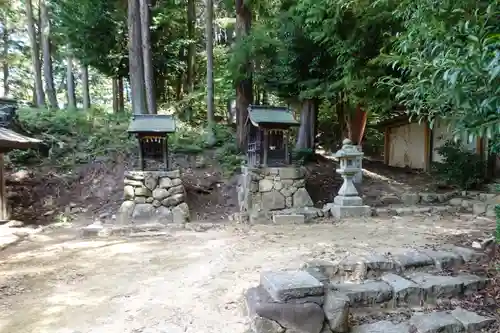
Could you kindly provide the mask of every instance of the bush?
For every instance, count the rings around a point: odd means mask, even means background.
[[[306,149],[294,149],[292,152],[292,162],[298,165],[303,165],[308,163],[314,161],[315,157],[314,151],[313,150],[309,148],[304,148]]]
[[[449,185],[455,185],[463,189],[472,189],[485,182],[485,169],[486,165],[481,156],[467,150],[458,142],[449,141],[437,149],[438,153],[443,157],[443,162],[435,162],[432,166],[432,172],[439,178],[444,181]]]

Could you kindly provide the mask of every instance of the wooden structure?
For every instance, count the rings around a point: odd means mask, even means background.
[[[440,162],[442,157],[437,151],[446,141],[453,139],[453,135],[447,124],[444,120],[438,119],[435,121],[432,130],[427,122],[418,123],[416,120],[411,120],[407,115],[403,114],[375,125],[384,132],[384,164],[397,167],[408,167],[414,169],[420,169],[425,171],[429,171],[432,162]],[[467,137],[463,144],[471,151],[484,156],[487,149],[485,141],[481,138],[475,138],[469,142]]]
[[[139,168],[142,170],[170,170],[170,165],[168,147],[168,134],[175,132],[176,128],[175,119],[169,115],[149,115],[137,114],[132,117],[128,130],[128,132],[135,135],[138,141],[139,153]]]
[[[291,163],[291,156],[288,145],[290,127],[299,126],[299,122],[294,117],[291,111],[285,107],[260,106],[250,105],[248,111],[247,126],[250,122],[247,149],[248,166],[276,166],[287,165]]]
[[[17,149],[25,149],[36,148],[41,142],[40,140],[32,138],[22,135],[4,127],[0,127],[0,221],[6,221],[9,219],[9,215],[7,205],[6,188],[5,183],[4,160],[4,154],[12,150]]]

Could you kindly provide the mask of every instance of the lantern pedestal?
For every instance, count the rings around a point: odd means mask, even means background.
[[[343,177],[343,183],[333,203],[329,205],[331,214],[337,218],[371,216],[371,208],[363,203],[362,199],[358,194],[357,190],[354,184],[354,179],[361,169],[356,161],[362,158],[363,154],[353,146],[349,139],[344,140],[342,149],[337,152],[335,156],[340,160],[340,167],[336,171]]]

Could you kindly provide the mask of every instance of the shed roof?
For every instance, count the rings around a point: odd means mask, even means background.
[[[0,150],[25,149],[34,148],[38,146],[42,141],[37,139],[26,136],[23,135],[6,128],[0,126]]]
[[[174,117],[170,115],[141,115],[137,114],[132,117],[128,130],[128,132],[133,133],[147,132],[164,133],[172,133],[176,131],[176,126]]]
[[[263,106],[249,105],[249,117],[254,126],[258,126],[264,124],[271,124],[293,126],[297,126],[300,124],[294,117],[291,111],[287,107],[283,107]]]

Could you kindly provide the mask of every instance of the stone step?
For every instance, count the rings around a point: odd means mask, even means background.
[[[422,205],[406,206],[395,206],[373,208],[371,213],[375,216],[391,216],[395,215],[400,216],[409,216],[417,214],[444,213],[454,214],[460,210],[456,206],[446,205],[440,205],[426,206]]]
[[[317,260],[306,262],[302,268],[322,282],[328,281],[332,282],[361,281],[368,279],[377,279],[387,273],[395,273],[400,274],[404,272],[438,270],[449,269],[458,267],[466,262],[475,262],[481,260],[486,255],[473,249],[446,245],[437,250],[427,249],[420,250],[408,248],[394,249],[389,249],[379,252],[366,253],[361,255],[349,255],[339,261]]]
[[[409,321],[395,324],[388,321],[382,321],[353,327],[351,333],[477,333],[493,324],[495,319],[487,317],[481,316],[473,312],[465,310],[461,308],[457,308],[452,311],[445,311],[417,314],[413,315]]]

